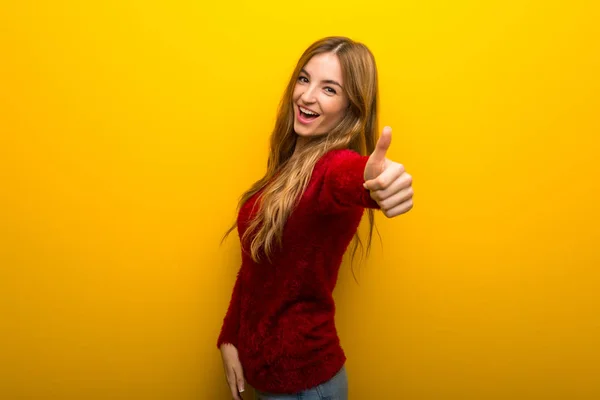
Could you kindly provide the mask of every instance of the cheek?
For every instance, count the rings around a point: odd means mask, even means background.
[[[342,118],[344,114],[346,107],[346,102],[338,97],[333,98],[328,98],[326,104],[323,108],[326,113],[328,118],[333,120],[333,119],[337,120]]]
[[[300,91],[299,85],[296,84],[293,91],[292,98],[294,102],[297,102],[301,94],[301,89]]]

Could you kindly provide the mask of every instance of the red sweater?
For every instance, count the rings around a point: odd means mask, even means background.
[[[365,207],[378,208],[363,185],[364,168],[368,158],[350,150],[333,150],[324,155],[315,165],[311,179],[297,207],[287,220],[283,234],[283,249],[274,252],[271,263],[255,263],[246,251],[242,251],[242,264],[237,276],[228,310],[225,316],[217,344],[230,343],[237,347],[246,380],[258,390],[275,393],[295,393],[318,385],[332,378],[344,364],[346,358],[340,344],[335,325],[335,304],[332,296],[342,258],[359,225]],[[243,205],[238,216],[238,233],[240,238],[247,228],[258,193]]]

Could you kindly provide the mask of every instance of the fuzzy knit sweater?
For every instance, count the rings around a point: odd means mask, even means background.
[[[225,316],[217,344],[229,343],[236,346],[247,382],[260,391],[275,393],[295,393],[321,384],[332,378],[344,365],[346,358],[341,346],[334,322],[335,306],[332,294],[335,287],[342,258],[357,229],[365,208],[378,208],[377,203],[371,199],[368,190],[364,189],[364,169],[368,158],[350,150],[334,150],[325,154],[315,165],[311,179],[297,206],[287,220],[283,234],[283,246],[273,254],[270,262],[255,263],[242,245],[242,264],[238,273],[230,303]],[[241,238],[248,226],[259,192],[242,206],[238,215],[238,233]]]

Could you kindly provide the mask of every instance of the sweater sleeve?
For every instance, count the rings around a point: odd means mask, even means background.
[[[319,198],[319,204],[322,211],[328,213],[332,213],[339,212],[352,207],[358,207],[379,209],[379,205],[370,196],[369,190],[363,187],[364,181],[364,170],[369,157],[361,155],[351,150],[337,150],[331,155],[325,166],[324,179]]]
[[[218,349],[224,343],[232,344],[237,347],[238,343],[238,336],[240,324],[241,288],[240,289],[241,283],[241,268],[237,275],[228,309],[224,318],[217,344]]]

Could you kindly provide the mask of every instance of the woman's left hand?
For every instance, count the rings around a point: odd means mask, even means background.
[[[391,142],[391,127],[385,127],[373,153],[370,156],[365,167],[364,174],[365,183],[364,187],[370,191],[371,198],[376,201],[385,215],[390,218],[406,213],[413,208],[413,199],[412,176],[406,172],[403,165],[392,161],[386,158],[386,153],[390,146]]]

